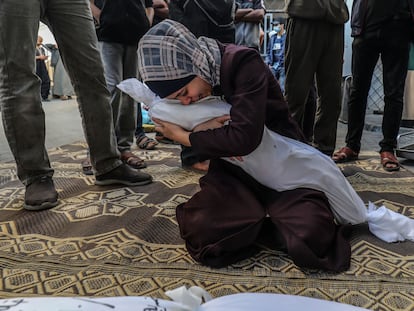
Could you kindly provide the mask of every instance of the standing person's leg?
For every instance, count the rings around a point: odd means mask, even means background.
[[[317,23],[311,21],[301,20],[290,18],[287,25],[287,33],[285,47],[285,71],[286,75],[285,84],[285,97],[292,115],[302,130],[305,109],[305,105],[309,90],[313,82],[314,74],[316,70],[316,61],[320,48],[314,40],[318,40],[318,32]]]
[[[143,119],[142,108],[141,103],[134,103],[137,105],[136,114],[136,125],[135,129],[134,134],[136,141],[137,146],[142,149],[148,150],[152,150],[155,149],[155,146],[158,145],[158,140],[161,140],[165,142],[169,139],[163,137],[161,133],[157,132],[156,131],[155,139],[151,138],[147,136],[144,130],[143,123]],[[141,81],[141,78],[139,74],[139,71],[137,69],[136,78]],[[172,144],[173,142],[174,141],[169,140]],[[138,64],[137,67],[138,69]]]
[[[318,102],[314,125],[313,142],[313,146],[330,157],[335,150],[336,140],[337,124],[341,108],[341,91],[342,71],[344,44],[344,26],[328,23],[324,23],[318,32],[323,40],[323,50],[319,60],[316,74],[318,97]]]
[[[331,158],[338,163],[350,161],[357,159],[361,146],[361,140],[364,127],[365,118],[368,94],[370,89],[373,72],[379,57],[379,51],[378,40],[374,34],[367,33],[363,36],[354,38],[352,45],[352,82],[350,88],[350,92],[348,104],[348,129],[345,142],[346,146],[335,152]]]
[[[369,91],[371,84],[372,77],[374,69],[379,57],[377,38],[373,37],[366,38],[364,37],[358,37],[354,39],[352,46],[353,50],[352,57],[352,81],[348,105],[348,129],[346,137],[346,146],[354,151],[354,152],[359,153],[361,146],[361,141],[365,120],[367,101]]]
[[[137,45],[126,45],[118,43],[108,42],[100,42],[101,52],[104,67],[105,77],[108,89],[111,94],[111,105],[113,113],[113,119],[117,141],[117,147],[121,154],[121,158],[129,165],[138,169],[147,167],[144,161],[131,152],[131,147],[133,143],[134,133],[136,131],[135,110],[135,104],[133,99],[128,95],[121,92],[117,87],[120,82],[129,78],[136,78],[138,62],[137,55]]]
[[[41,88],[40,90],[42,99],[45,100],[47,100],[50,94],[50,83],[51,83],[49,75],[45,62],[42,59],[39,64],[39,72],[38,74],[41,80]]]
[[[285,89],[285,80],[286,78],[285,74],[285,70],[282,66],[282,68],[278,68],[277,73],[277,79],[281,89],[281,90],[284,95]]]
[[[314,82],[309,91],[307,99],[305,106],[305,109],[303,125],[303,132],[307,141],[307,142],[312,143],[313,139],[316,110],[317,102],[317,92],[315,83]]]
[[[142,185],[151,182],[151,176],[134,170],[123,164],[119,157],[113,123],[112,110],[110,104],[110,94],[106,86],[100,54],[92,17],[88,0],[75,0],[68,2],[60,0],[49,0],[46,17],[59,47],[61,56],[73,84],[77,97],[86,139],[89,146],[92,164],[96,172],[96,184],[103,185],[119,183],[126,185]]]
[[[106,173],[121,165],[114,132],[111,107],[109,103],[110,94],[107,88],[104,76],[103,68],[92,18],[87,0],[75,0],[67,3],[57,0],[51,0],[49,4],[47,18],[60,50],[61,56],[73,84],[76,93],[86,138],[90,151],[92,163],[98,174]]]
[[[106,83],[111,96],[110,104],[112,108],[113,120],[117,142],[117,147],[121,155],[121,159],[134,168],[145,168],[146,166],[143,160],[136,156],[131,151],[131,146],[133,142],[135,127],[135,111],[134,102],[132,98],[126,94],[124,94],[116,87],[120,82],[126,78],[136,77],[137,65],[136,45],[130,46],[114,42],[104,42],[99,42],[100,50],[103,64]]]
[[[134,134],[138,145],[138,141],[143,135],[144,137],[145,133],[143,129],[143,125],[142,110],[141,103],[135,103],[137,104],[136,117],[136,128]]]
[[[112,108],[113,120],[115,131],[117,138],[117,144],[119,150],[119,142],[118,131],[119,117],[121,108],[121,91],[115,86],[122,81],[123,71],[123,66],[125,49],[124,45],[120,43],[100,41],[98,44],[100,49],[101,57],[104,69],[104,74],[107,87],[111,95],[110,103]]]
[[[131,45],[125,46],[124,44],[122,67],[122,74],[119,81],[116,82],[115,88],[120,94],[120,100],[118,110],[118,116],[116,120],[116,132],[118,143],[118,148],[121,153],[125,151],[130,151],[133,142],[135,129],[136,129],[135,112],[135,104],[133,99],[128,95],[120,92],[116,87],[117,84],[126,79],[131,78],[136,78],[137,74],[138,59],[137,58],[137,45]]]
[[[142,127],[142,114],[141,117],[140,130],[135,117],[137,110],[141,115],[141,106],[137,107],[136,102],[127,94],[120,92],[121,97],[120,100],[119,113],[116,124],[116,131],[118,142],[118,148],[121,153],[121,158],[129,165],[138,169],[144,168],[147,166],[143,159],[140,158],[131,152],[131,149],[136,131],[141,130],[143,134],[140,138],[143,146],[144,146],[145,134]],[[122,66],[122,79],[117,84],[123,80],[131,78],[137,78],[138,71],[138,67],[137,44],[135,45],[124,45],[124,49]],[[148,138],[147,149],[151,149],[150,142],[150,138]],[[154,147],[157,143],[154,140]]]
[[[135,135],[136,141],[137,146],[141,149],[147,150],[151,150],[155,149],[156,145],[158,145],[158,141],[152,138],[147,136],[143,127],[143,120],[141,103],[137,103],[137,118],[136,127],[134,135]],[[158,138],[160,138],[160,136],[157,131],[156,138],[158,133]],[[166,140],[166,138],[164,138],[164,143]],[[169,142],[173,143],[171,140]]]
[[[0,89],[2,96],[0,96],[2,117],[6,136],[16,161],[18,177],[26,186],[39,177],[47,175],[51,177],[53,174],[45,147],[45,118],[41,103],[40,88],[40,79],[36,76],[34,58],[40,15],[40,6],[38,1],[28,0],[18,4],[11,0],[3,0],[0,7],[0,66],[1,70]]]
[[[381,57],[383,68],[384,96],[384,112],[382,124],[383,138],[379,144],[381,148],[380,152],[384,151],[393,152],[397,146],[397,138],[399,131],[403,108],[403,102],[404,90],[407,72],[410,46],[409,25],[402,21],[396,21],[390,23],[384,31],[382,40],[383,46],[381,53]]]
[[[11,0],[1,0],[0,6],[0,100],[4,129],[11,150],[16,161],[18,177],[26,187],[25,207],[31,209],[42,209],[52,207],[57,204],[57,194],[54,188],[51,178],[53,174],[45,146],[45,118],[41,103],[40,88],[40,81],[35,72],[35,64],[34,59],[41,9],[38,1],[29,0],[18,2]]]

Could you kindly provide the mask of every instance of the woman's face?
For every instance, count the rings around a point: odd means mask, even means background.
[[[180,101],[184,105],[188,105],[199,100],[203,98],[211,95],[212,91],[212,86],[208,82],[197,76],[182,88],[166,97],[169,99],[175,99]]]

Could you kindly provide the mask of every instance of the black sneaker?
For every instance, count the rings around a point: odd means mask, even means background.
[[[33,211],[37,211],[47,209],[54,207],[58,204],[58,194],[55,188],[52,178],[48,176],[44,176],[39,179],[26,186],[24,208]]]
[[[151,175],[141,172],[132,168],[128,164],[123,164],[112,170],[107,173],[94,177],[96,178],[95,185],[107,185],[120,184],[128,186],[136,186],[145,185],[151,183],[152,179]]]

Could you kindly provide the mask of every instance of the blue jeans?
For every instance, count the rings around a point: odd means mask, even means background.
[[[118,148],[120,152],[129,151],[133,142],[134,134],[136,128],[135,113],[135,107],[134,100],[128,95],[120,91],[116,86],[122,81],[129,78],[137,78],[137,72],[138,61],[137,52],[137,44],[133,45],[128,45],[112,42],[99,42],[102,59],[104,66],[104,73],[108,89],[111,94],[111,105],[113,112],[113,119],[117,138]]]
[[[285,69],[280,67],[276,69],[272,67],[271,66],[271,70],[274,76],[277,80],[281,89],[282,93],[284,93],[284,88],[286,76],[285,75]]]
[[[53,173],[45,146],[45,118],[40,96],[40,81],[35,72],[34,57],[40,19],[48,24],[58,44],[62,58],[75,89],[86,139],[90,149],[91,161],[97,175],[103,174],[121,165],[112,119],[112,111],[109,103],[110,95],[106,87],[93,21],[87,0],[27,0],[23,1],[7,0],[0,0],[0,102],[5,133],[12,152],[16,161],[18,177],[26,185],[43,176],[52,176]]]

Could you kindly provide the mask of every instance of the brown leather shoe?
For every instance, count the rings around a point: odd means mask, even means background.
[[[400,165],[398,160],[395,156],[393,152],[386,151],[382,151],[381,153],[380,151],[381,165],[383,166],[384,170],[389,171],[387,172],[397,171],[400,169]]]
[[[343,163],[357,160],[358,158],[359,153],[356,152],[351,149],[352,148],[346,147],[342,147],[342,148],[335,152],[334,153],[332,157],[332,160],[336,163]]]
[[[133,152],[129,151],[123,151],[125,152],[121,152],[121,156],[120,157],[123,162],[131,167],[135,169],[142,169],[147,167],[147,165],[144,161],[144,160],[135,155]]]

